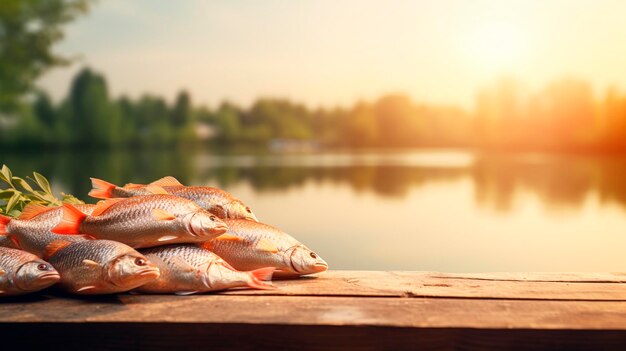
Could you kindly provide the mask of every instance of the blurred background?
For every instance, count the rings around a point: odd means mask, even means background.
[[[305,1],[3,0],[0,4],[0,160],[21,176],[37,171],[49,177],[56,192],[70,192],[86,201],[92,176],[118,184],[149,182],[169,174],[189,185],[219,186],[245,201],[263,221],[287,231],[319,253],[333,269],[428,270],[455,272],[504,271],[626,271],[626,114],[626,30],[626,2],[617,0],[591,1]]]

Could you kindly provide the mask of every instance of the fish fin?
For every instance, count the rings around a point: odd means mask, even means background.
[[[6,292],[4,290],[0,290],[0,294],[4,294]]]
[[[252,276],[257,279],[263,281],[270,281],[274,272],[277,269],[274,267],[264,267],[266,268],[261,268],[247,272]]]
[[[0,269],[0,276],[7,274],[5,273],[7,272],[3,269]]]
[[[146,186],[142,184],[128,183],[124,185],[123,188],[128,189],[135,189],[140,188]]]
[[[156,241],[162,242],[172,240],[178,238],[178,236],[170,235],[166,235],[161,237]]]
[[[10,222],[12,218],[7,216],[1,215],[0,216],[0,235],[7,235],[8,233],[6,229],[6,225]]]
[[[100,264],[92,260],[86,259],[81,262],[87,265],[90,266],[92,266],[99,267],[100,265]]]
[[[248,272],[251,279],[247,282],[248,287],[256,289],[269,290],[276,289],[276,287],[269,282],[264,281],[266,280],[270,280],[273,273],[275,269],[274,267],[265,267],[267,268],[262,268]]]
[[[112,198],[104,200],[98,202],[91,215],[94,216],[98,216],[100,215],[116,203],[124,200],[124,198]]]
[[[92,190],[87,194],[90,196],[96,198],[102,199],[106,199],[114,197],[112,192],[117,186],[111,183],[95,178],[90,178],[92,183]]]
[[[85,286],[80,288],[75,291],[78,292],[82,292],[80,291],[90,290],[96,288],[96,286],[92,286],[94,285],[90,286]]]
[[[71,244],[71,242],[66,240],[60,239],[51,242],[46,246],[43,252],[42,256],[44,259],[48,259],[53,256],[60,250],[66,247]]]
[[[182,258],[178,256],[177,257],[173,257],[171,261],[174,266],[182,271],[187,272],[192,272],[196,269],[194,267]]]
[[[21,213],[18,218],[20,220],[29,220],[43,213],[56,209],[56,207],[49,207],[36,203],[28,203],[30,204],[26,205]]]
[[[265,238],[261,238],[255,247],[259,250],[270,252],[273,253],[277,253],[278,249],[277,248],[273,242]]]
[[[179,291],[174,293],[177,295],[182,296],[183,296],[195,294],[199,292],[200,291]]]
[[[166,176],[151,183],[148,185],[163,186],[183,186],[183,184],[181,183],[175,178],[171,176]]]
[[[206,241],[199,244],[199,246],[207,250],[211,251],[213,249],[213,245],[210,241]]]
[[[80,225],[85,219],[88,216],[82,212],[72,205],[70,204],[65,204],[62,206],[63,212],[63,216],[60,223],[58,224],[51,230],[53,233],[65,235],[70,234],[80,234]]]
[[[17,248],[21,248],[19,241],[17,238],[11,235],[8,235],[9,238],[14,244]],[[4,235],[2,234],[0,234],[0,235]]]
[[[164,210],[160,209],[153,209],[152,212],[153,217],[158,220],[172,220],[176,219],[176,216]]]
[[[226,233],[221,235],[214,239],[224,241],[243,241],[243,238],[230,234]]]
[[[163,187],[155,185],[147,185],[145,189],[152,194],[166,194],[166,195],[170,194],[170,193],[166,191]]]

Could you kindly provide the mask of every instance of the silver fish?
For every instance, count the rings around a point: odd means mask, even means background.
[[[48,260],[59,272],[61,276],[60,286],[71,293],[92,295],[117,293],[131,290],[158,278],[160,273],[158,268],[143,255],[130,247],[121,243],[107,240],[86,240],[78,242],[69,242],[61,240],[50,243],[49,256]]]
[[[124,198],[136,196],[141,196],[164,192],[193,201],[202,208],[222,218],[258,220],[252,210],[240,200],[231,194],[218,188],[202,186],[185,186],[173,177],[169,176],[160,179],[147,185],[137,184],[127,184],[123,188],[99,179],[91,178],[93,188],[89,195],[96,198],[106,199],[109,198]]]
[[[44,289],[54,284],[60,280],[60,274],[54,269],[52,265],[36,256],[27,252],[15,249],[0,247],[0,296],[10,296],[26,294]]]
[[[328,264],[319,256],[304,245],[288,234],[276,228],[266,224],[238,219],[224,219],[228,226],[228,232],[220,237],[204,242],[203,247],[214,252],[238,270],[251,270],[269,266],[276,268],[275,276],[290,277],[322,272],[328,269]]]
[[[194,244],[181,244],[156,247],[140,250],[144,255],[158,266],[162,275],[157,279],[139,287],[137,291],[148,293],[175,293],[181,295],[221,290],[238,287],[247,287],[259,289],[273,289],[272,285],[262,281],[271,279],[274,268],[262,268],[247,272],[237,271],[215,254]]]
[[[171,195],[160,194],[120,199],[110,199],[98,204],[91,215],[87,216],[69,204],[64,205],[64,216],[60,224],[51,231],[58,234],[68,234],[77,233],[86,234],[94,238],[119,241],[135,248],[149,247],[173,243],[201,242],[223,234],[227,229],[226,225],[214,215],[202,209],[192,201]]]

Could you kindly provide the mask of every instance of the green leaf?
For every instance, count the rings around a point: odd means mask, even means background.
[[[47,179],[40,174],[36,172],[33,172],[33,174],[37,183],[43,191],[44,190],[47,194],[52,194],[52,189],[51,191],[50,185]]]
[[[76,204],[84,204],[84,201],[81,200],[70,194],[61,193],[62,197],[62,201],[63,203]]]
[[[13,189],[8,189],[0,191],[0,199],[3,199],[8,200],[14,194],[15,190]]]
[[[33,190],[31,186],[23,179],[18,177],[13,177],[13,181],[18,185],[24,189],[30,192],[33,192]]]
[[[11,170],[5,165],[4,164],[0,170],[0,179],[1,179],[7,183],[12,187],[14,187],[12,182],[12,178],[13,178]]]
[[[22,194],[19,192],[15,192],[15,194],[7,201],[6,210],[7,213],[11,212],[11,211],[13,208],[22,197]]]

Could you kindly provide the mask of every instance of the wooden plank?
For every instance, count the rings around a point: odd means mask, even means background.
[[[124,349],[209,349],[255,348],[298,349],[410,349],[423,348],[448,350],[459,349],[474,350],[547,349],[626,349],[626,296],[621,274],[549,274],[523,273],[445,274],[433,272],[352,272],[332,271],[314,278],[275,282],[281,289],[269,292],[246,290],[218,294],[189,296],[120,294],[109,296],[83,297],[69,296],[52,292],[0,300],[0,338],[19,343],[20,348],[77,350]]]
[[[227,292],[227,294],[242,295],[285,295],[308,296],[369,296],[392,297],[445,297],[468,298],[566,300],[613,301],[626,301],[626,284],[621,283],[624,278],[622,274],[598,273],[501,273],[479,274],[448,274],[432,272],[339,271],[331,271],[320,275],[287,281],[278,281],[279,290],[261,291],[246,290]]]
[[[77,299],[62,297],[27,302],[21,301],[5,302],[0,305],[0,323],[31,323],[44,321],[52,323],[113,322],[136,323],[199,323],[210,324],[241,323],[254,324],[352,326],[376,326],[426,328],[489,328],[593,330],[626,330],[626,302],[593,302],[525,300],[452,299],[444,298],[391,298],[357,297],[233,296],[224,295],[176,296],[119,295],[106,298],[93,298]]]

